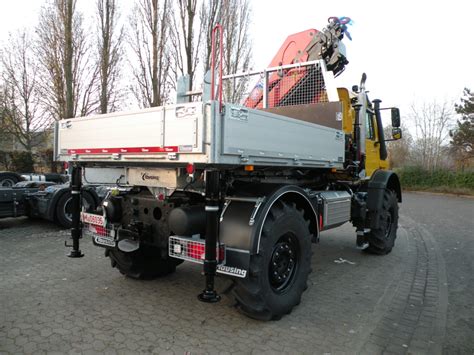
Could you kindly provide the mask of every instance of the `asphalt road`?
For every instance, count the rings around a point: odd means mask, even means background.
[[[445,353],[459,353],[474,354],[474,198],[465,198],[442,195],[415,193],[417,194],[406,194],[403,206],[403,215],[412,219],[420,230],[430,235],[435,242],[436,248],[444,260],[447,283],[448,298],[446,332],[444,347]]]
[[[125,278],[110,266],[101,249],[84,240],[81,246],[86,255],[81,259],[66,259],[63,241],[69,234],[48,223],[21,218],[0,220],[0,353],[96,353],[100,352],[115,353],[276,353],[397,353],[426,354],[449,353],[474,354],[474,199],[445,196],[406,193],[400,211],[400,225],[396,246],[392,253],[383,257],[368,255],[355,249],[355,236],[350,224],[322,234],[320,244],[313,246],[314,254],[309,284],[300,305],[280,321],[262,322],[249,319],[236,312],[233,300],[225,295],[230,283],[224,279],[218,279],[218,290],[224,294],[223,301],[214,305],[199,303],[196,298],[204,284],[197,265],[185,263],[172,275],[163,279],[144,282]]]

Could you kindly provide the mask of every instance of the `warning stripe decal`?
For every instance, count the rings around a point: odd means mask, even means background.
[[[75,154],[113,154],[146,153],[144,154],[151,153],[167,153],[178,152],[178,146],[166,146],[164,147],[137,147],[115,148],[90,148],[72,149],[68,149],[68,155]]]

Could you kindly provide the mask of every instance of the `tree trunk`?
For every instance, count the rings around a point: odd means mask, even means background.
[[[73,9],[73,0],[66,0],[65,13],[65,20],[64,24],[65,32],[65,42],[64,55],[65,59],[64,68],[65,72],[66,92],[66,118],[70,118],[74,117],[74,103],[73,80],[73,38],[72,31]]]
[[[152,14],[152,87],[153,97],[151,107],[160,106],[161,102],[160,101],[159,89],[158,80],[159,82],[158,73],[158,0],[152,0],[153,13]]]

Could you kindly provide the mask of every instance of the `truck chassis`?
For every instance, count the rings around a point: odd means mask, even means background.
[[[318,242],[321,232],[351,221],[356,228],[358,247],[379,254],[388,254],[394,246],[398,222],[398,204],[401,200],[400,184],[397,175],[387,170],[376,170],[369,179],[365,178],[362,143],[366,129],[364,120],[360,119],[368,109],[364,87],[360,89],[359,100],[352,106],[355,111],[354,131],[349,134],[343,128],[344,106],[331,82],[331,73],[326,70],[326,61],[318,60],[272,68],[262,72],[263,93],[255,86],[245,101],[229,102],[222,99],[225,77],[220,77],[217,95],[214,75],[205,77],[201,101],[191,102],[186,88],[178,91],[178,104],[128,113],[121,113],[62,120],[56,127],[55,149],[58,159],[72,163],[71,188],[73,205],[71,257],[82,257],[79,241],[83,234],[91,236],[96,245],[103,247],[113,266],[125,275],[136,278],[151,278],[170,274],[184,260],[202,264],[206,282],[199,299],[206,302],[217,302],[220,298],[214,287],[215,274],[232,278],[234,284],[233,291],[239,310],[251,317],[264,320],[279,319],[299,304],[311,269],[311,243]],[[125,170],[124,183],[117,183],[94,213],[81,212],[82,170],[86,167],[121,167]],[[286,72],[290,88],[281,86]],[[268,106],[269,98],[281,104]],[[312,84],[308,84],[307,78],[314,78]]]

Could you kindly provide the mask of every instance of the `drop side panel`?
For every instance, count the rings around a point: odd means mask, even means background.
[[[226,105],[223,119],[221,163],[230,162],[236,159],[242,163],[260,165],[274,165],[320,167],[342,167],[344,159],[344,135],[341,129],[336,129],[276,114],[235,105]]]

